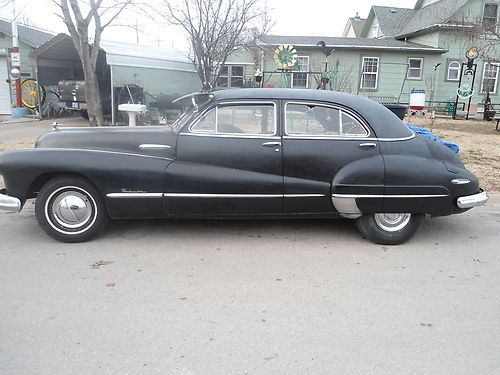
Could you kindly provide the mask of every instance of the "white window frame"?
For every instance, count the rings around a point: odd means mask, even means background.
[[[374,57],[367,56],[363,56],[362,59],[361,76],[360,87],[361,89],[376,90],[378,89],[378,82],[380,63],[380,58],[378,57],[372,56]],[[377,63],[377,68],[376,72],[364,72],[365,60],[367,60],[368,59],[376,59]],[[364,76],[366,74],[372,75],[375,74],[375,87],[367,87],[363,86]]]
[[[298,57],[297,55],[297,61],[301,58],[307,58],[307,70],[303,71],[304,70],[296,70],[292,71],[291,87],[305,88],[309,88],[309,76],[310,60],[310,56],[303,55],[299,55]],[[306,86],[296,86],[294,83],[295,77],[295,73],[307,74],[306,75]]]
[[[423,71],[423,67],[424,59],[420,57],[409,57],[408,60],[408,66],[407,79],[412,80],[422,80]],[[411,64],[410,61],[412,60],[420,60],[420,68],[411,68]],[[415,70],[419,69],[419,76],[417,77],[412,77],[410,76],[410,72],[412,69]]]
[[[498,30],[499,28],[499,18],[500,4],[499,4],[496,2],[494,2],[488,1],[484,3],[483,8],[483,12],[481,20],[481,26],[485,27],[484,24],[484,17],[485,9],[487,5],[496,5],[497,7],[497,12],[495,20],[495,29]]]
[[[485,73],[487,65],[491,65],[497,67],[496,71],[494,87],[493,86],[493,91],[490,92],[490,94],[496,94],[497,90],[499,73],[500,69],[500,62],[485,62],[483,66],[482,78],[481,83],[481,93],[483,94],[487,93],[484,90],[484,85]],[[490,77],[487,78],[491,79]]]
[[[447,69],[447,81],[459,81],[461,73],[462,64],[460,61],[456,60],[453,60],[449,62]],[[450,71],[453,70],[457,70],[457,78],[450,78]],[[454,69],[451,69],[451,65],[455,63],[458,64],[458,69],[452,68]]]

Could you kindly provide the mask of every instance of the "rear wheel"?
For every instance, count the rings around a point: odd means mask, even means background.
[[[424,218],[423,214],[397,213],[377,213],[364,215],[357,220],[357,225],[358,229],[363,236],[378,244],[389,245],[396,245],[404,243],[411,239],[415,234],[420,226]]]
[[[35,208],[35,214],[39,224],[45,232],[54,238],[64,242],[82,242],[90,239],[96,235],[104,228],[108,221],[108,218],[104,203],[98,191],[86,180],[82,178],[69,176],[61,176],[49,181],[40,191],[36,199]]]

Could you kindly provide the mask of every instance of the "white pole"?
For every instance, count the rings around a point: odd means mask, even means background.
[[[112,124],[114,127],[115,123],[115,112],[114,95],[114,91],[113,72],[113,65],[110,65],[110,72],[111,90],[111,110]]]
[[[13,45],[14,49],[19,47],[18,40],[18,32],[16,16],[15,0],[11,0],[12,5],[11,9],[12,11],[12,18],[11,22],[12,38]]]

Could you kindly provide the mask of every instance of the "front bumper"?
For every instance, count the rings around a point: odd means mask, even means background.
[[[465,209],[483,205],[488,201],[488,194],[482,188],[479,193],[471,195],[459,197],[457,200],[457,204],[459,208]]]
[[[14,212],[18,212],[21,210],[22,206],[21,202],[18,198],[12,197],[7,195],[5,189],[0,189],[0,210],[4,210]]]

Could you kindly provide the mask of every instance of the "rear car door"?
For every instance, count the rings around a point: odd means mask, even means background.
[[[177,143],[177,156],[175,161],[168,166],[166,173],[166,190],[165,194],[167,213],[178,216],[187,215],[206,215],[210,216],[233,215],[265,215],[281,214],[283,199],[283,185],[281,151],[281,139],[278,134],[277,101],[258,101],[246,100],[234,102],[222,102],[214,104],[204,111],[190,125],[186,125],[180,132]]]
[[[383,194],[384,176],[383,160],[378,147],[378,142],[370,128],[358,114],[348,108],[320,102],[286,101],[283,105],[284,132],[283,137],[284,213],[317,214],[328,214],[342,211],[335,207],[332,201],[338,193],[344,196],[364,194]],[[382,199],[367,202],[372,205],[382,204]]]

